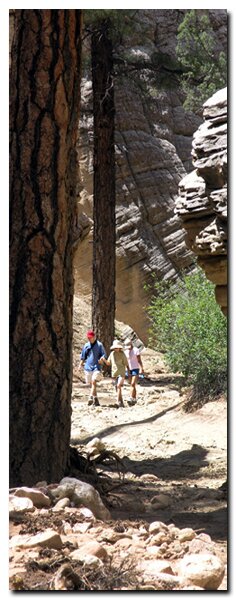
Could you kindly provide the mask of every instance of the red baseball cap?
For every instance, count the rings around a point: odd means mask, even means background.
[[[90,338],[91,337],[95,337],[95,334],[93,330],[88,330],[87,333],[87,337]]]

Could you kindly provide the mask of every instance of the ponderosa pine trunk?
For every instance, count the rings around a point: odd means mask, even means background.
[[[92,303],[92,320],[97,336],[103,343],[108,353],[114,337],[115,299],[115,246],[116,242],[115,219],[115,164],[114,141],[114,121],[115,117],[113,81],[112,74],[113,66],[112,43],[108,36],[109,31],[107,23],[103,23],[98,30],[93,32],[91,42],[92,62],[93,98],[94,132],[94,203],[93,214],[94,224],[93,247],[93,280]]]
[[[56,482],[64,475],[69,455],[71,418],[73,273],[72,268],[72,234],[76,208],[77,164],[76,142],[78,133],[81,47],[81,10],[21,9],[15,11],[15,19],[10,80],[10,363],[10,485],[31,485],[40,480]]]

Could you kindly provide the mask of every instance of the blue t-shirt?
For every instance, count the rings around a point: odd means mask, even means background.
[[[84,369],[87,371],[100,370],[101,366],[98,364],[98,360],[102,357],[104,356],[106,359],[106,354],[102,343],[96,340],[92,345],[91,342],[88,342],[83,346],[80,359],[84,361]]]

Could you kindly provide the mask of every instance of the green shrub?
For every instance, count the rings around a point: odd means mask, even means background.
[[[183,276],[181,283],[157,282],[154,285],[155,292],[147,309],[151,323],[150,332],[150,344],[157,350],[164,352],[166,361],[173,372],[179,372],[183,375],[185,383],[193,386],[193,393],[196,397],[206,396],[210,397],[226,391],[227,377],[227,321],[216,302],[215,298],[214,285],[209,282],[202,271],[197,271],[190,275]]]

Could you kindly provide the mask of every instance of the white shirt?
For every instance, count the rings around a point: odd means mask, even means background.
[[[140,356],[140,352],[138,348],[134,347],[133,348],[125,350],[125,353],[128,360],[129,368],[130,370],[134,369],[138,369],[140,368],[140,364],[138,361],[137,356]]]

